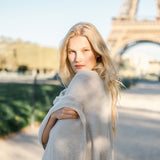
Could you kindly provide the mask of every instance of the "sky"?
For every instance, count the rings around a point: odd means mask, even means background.
[[[160,61],[160,46],[157,44],[146,42],[142,43],[140,43],[135,46],[137,47],[131,47],[126,50],[126,52],[124,52],[125,56],[130,57],[134,57],[141,54],[145,55],[145,57],[151,60],[156,60]]]
[[[60,42],[70,28],[72,26],[76,23],[81,22],[79,21],[89,22],[95,25],[101,34],[104,39],[106,39],[111,30],[111,26],[112,18],[117,16],[121,5],[122,0],[111,0],[113,1],[107,0],[0,0],[0,35],[7,36],[13,38],[19,38],[25,41],[29,41],[35,43],[46,46],[53,46],[58,47]],[[139,5],[139,9],[138,14],[141,16],[156,16],[155,0],[141,0]],[[151,14],[149,14],[148,9],[149,8]]]
[[[20,39],[26,42],[29,42],[49,47],[54,47],[58,48],[61,42],[65,35],[71,27],[75,24],[79,22],[89,22],[95,25],[101,34],[105,41],[111,30],[111,26],[112,18],[117,16],[122,2],[122,0],[0,0],[0,36],[10,37],[14,39]],[[155,0],[140,0],[138,12],[138,17],[153,17],[157,15]]]

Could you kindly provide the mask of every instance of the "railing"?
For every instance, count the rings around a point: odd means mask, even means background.
[[[160,21],[159,17],[160,19],[160,17],[150,16],[137,16],[136,19],[136,21],[155,21],[159,19]]]
[[[150,16],[137,16],[137,17],[130,19],[132,18],[126,17],[113,17],[112,20],[116,20],[125,21],[160,21],[160,17]]]

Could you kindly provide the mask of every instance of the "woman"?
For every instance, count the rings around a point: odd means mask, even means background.
[[[118,87],[118,82],[119,84],[117,73],[112,61],[109,55],[109,51],[106,45],[98,31],[92,24],[86,23],[78,23],[70,29],[64,40],[60,50],[61,55],[60,60],[60,76],[63,83],[66,87],[55,100],[53,106],[49,111],[42,123],[39,132],[39,139],[45,149],[43,157],[44,160],[109,160],[113,159],[113,138],[116,132],[116,112],[115,110],[119,92]]]

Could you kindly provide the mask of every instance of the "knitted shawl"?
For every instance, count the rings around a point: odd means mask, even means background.
[[[43,160],[113,160],[113,135],[112,131],[111,110],[111,97],[109,91],[106,91],[105,86],[103,80],[99,76],[96,71],[84,70],[80,70],[74,77],[67,88],[62,91],[58,97],[54,101],[53,105],[42,122],[39,131],[39,140],[42,145],[42,135],[45,127],[51,114],[55,111],[59,109],[64,107],[68,107],[74,109],[79,115],[79,119],[67,119],[57,120],[55,124],[51,130],[49,135],[49,139],[43,155]]]

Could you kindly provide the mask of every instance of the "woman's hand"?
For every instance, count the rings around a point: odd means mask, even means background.
[[[74,110],[70,108],[66,107],[64,107],[62,108],[57,110],[51,114],[51,120],[52,118],[55,119],[55,118],[58,119],[75,119],[79,118],[79,117],[78,113]]]
[[[42,142],[45,149],[45,147],[48,141],[49,135],[49,133],[51,129],[55,124],[57,119],[75,119],[79,118],[79,117],[78,113],[74,110],[70,108],[66,107],[62,107],[64,108],[59,109],[52,113],[46,126],[43,132],[42,138]]]

